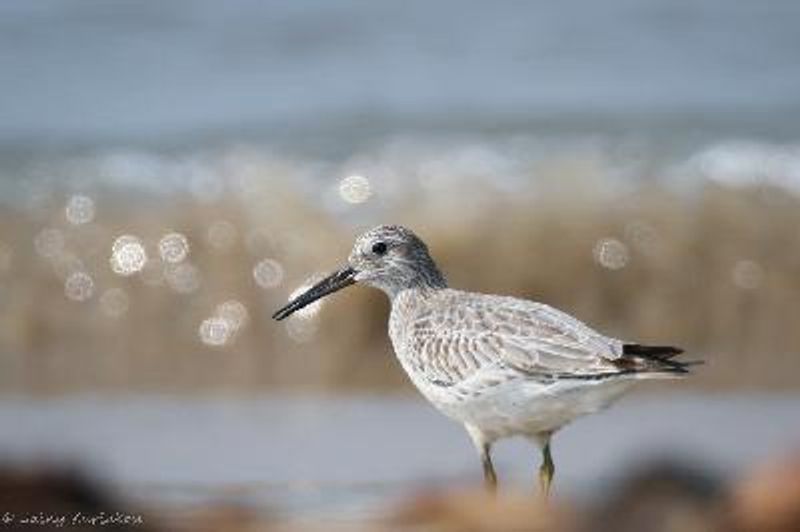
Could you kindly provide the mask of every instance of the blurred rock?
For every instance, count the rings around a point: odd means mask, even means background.
[[[744,532],[788,532],[800,530],[800,450],[796,454],[764,465],[743,478],[733,486],[729,512],[732,528]]]
[[[551,531],[556,532],[576,530],[571,513],[557,501],[546,503],[535,494],[501,494],[496,497],[487,494],[481,490],[474,491],[436,492],[422,494],[402,507],[390,518],[380,530],[428,530],[440,532],[484,532]]]
[[[612,487],[610,496],[585,515],[581,530],[585,532],[613,530],[619,532],[637,532],[645,530],[652,532],[695,532],[717,530],[724,491],[723,484],[707,472],[680,462],[665,461],[648,465],[627,474],[616,487]]]
[[[62,469],[39,468],[35,469],[15,468],[1,468],[0,473],[0,529],[17,530],[65,530],[86,532],[98,530],[152,532],[168,530],[157,524],[150,514],[142,513],[141,509],[121,502],[104,487],[73,471]]]

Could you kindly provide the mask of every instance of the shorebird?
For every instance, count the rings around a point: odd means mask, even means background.
[[[494,492],[498,482],[491,458],[491,446],[499,438],[522,435],[541,447],[542,461],[539,470],[540,489],[548,496],[555,468],[550,449],[551,437],[557,430],[578,417],[605,408],[640,379],[674,377],[686,374],[690,363],[673,360],[682,350],[676,347],[639,345],[602,335],[575,318],[548,305],[518,298],[450,289],[423,241],[406,227],[385,224],[358,236],[346,265],[304,291],[272,316],[280,321],[314,301],[354,283],[362,283],[382,290],[391,301],[388,331],[397,358],[415,386],[439,411],[463,424],[482,460],[485,486]]]

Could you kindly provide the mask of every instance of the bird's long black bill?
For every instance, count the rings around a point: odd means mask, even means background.
[[[327,277],[315,284],[307,290],[292,300],[286,305],[273,314],[272,318],[279,321],[284,319],[299,310],[319,299],[325,296],[355,283],[355,271],[350,267],[346,267],[336,271]]]

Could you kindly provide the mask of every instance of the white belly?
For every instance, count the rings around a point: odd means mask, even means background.
[[[630,388],[634,379],[619,378],[611,380],[559,380],[547,384],[524,378],[518,377],[491,387],[482,387],[468,381],[450,388],[433,389],[429,386],[419,386],[423,394],[441,411],[453,419],[479,429],[489,441],[515,435],[533,436],[556,430],[580,416],[595,412],[608,406]]]

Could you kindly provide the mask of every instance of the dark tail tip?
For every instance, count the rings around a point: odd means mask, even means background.
[[[680,348],[672,346],[655,346],[636,344],[623,344],[623,355],[641,356],[647,358],[658,358],[667,359],[678,355],[684,352],[684,350]]]
[[[673,358],[684,352],[683,349],[672,346],[655,346],[636,344],[623,344],[623,355],[644,362],[646,367],[651,370],[664,371],[675,373],[689,373],[689,367],[704,363],[700,360],[690,361],[676,360]]]

